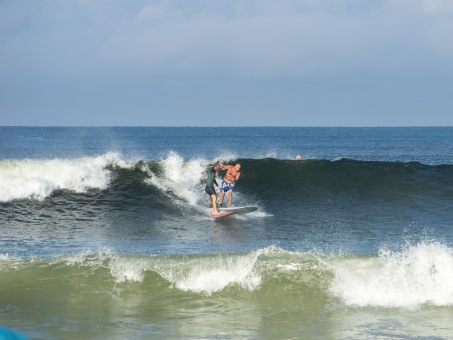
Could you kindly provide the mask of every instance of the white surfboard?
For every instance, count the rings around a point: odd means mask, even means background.
[[[233,207],[224,207],[218,206],[217,209],[218,211],[223,212],[235,212],[239,214],[244,214],[253,212],[259,209],[258,208],[257,206],[251,206]]]

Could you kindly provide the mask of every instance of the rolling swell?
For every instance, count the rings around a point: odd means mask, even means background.
[[[453,276],[452,267],[444,265],[453,261],[453,253],[451,247],[435,242],[422,242],[395,252],[381,250],[380,254],[371,256],[355,255],[330,255],[290,252],[274,247],[265,248],[246,253],[179,256],[144,256],[122,255],[109,252],[101,252],[96,254],[65,256],[44,260],[23,260],[0,258],[0,293],[5,304],[15,304],[19,302],[32,305],[44,299],[57,306],[77,301],[79,305],[97,307],[102,300],[109,305],[119,299],[130,299],[144,308],[148,303],[173,304],[175,308],[204,297],[218,297],[231,303],[244,299],[260,303],[298,309],[304,305],[314,308],[320,304],[338,302],[349,306],[394,307],[411,308],[425,304],[453,307],[452,288],[449,283]]]
[[[243,174],[236,188],[237,195],[236,204],[246,203],[282,206],[334,201],[340,205],[349,204],[361,205],[365,202],[372,204],[403,205],[423,208],[432,206],[450,208],[453,195],[453,165],[439,165],[435,166],[412,163],[365,161],[342,159],[334,161],[320,160],[310,160],[296,161],[267,158],[265,159],[239,159]],[[44,160],[33,167],[33,173],[20,178],[23,169],[19,169],[16,176],[32,189],[24,193],[21,186],[9,188],[6,183],[3,198],[2,209],[13,206],[22,209],[27,206],[67,206],[72,210],[76,206],[83,206],[95,209],[119,210],[144,208],[158,211],[171,212],[176,207],[204,206],[208,204],[204,190],[205,170],[210,161],[204,160],[184,160],[177,155],[171,155],[167,159],[123,163],[119,156],[110,155],[105,162],[88,170],[70,162],[66,181],[61,183],[45,177],[37,171],[48,172]]]

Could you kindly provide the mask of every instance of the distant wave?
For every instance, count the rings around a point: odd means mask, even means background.
[[[45,260],[22,260],[0,257],[0,266],[2,273],[0,280],[0,289],[8,289],[10,295],[23,295],[25,287],[32,299],[48,298],[48,290],[57,300],[59,295],[80,295],[79,299],[88,298],[92,291],[108,299],[116,289],[125,294],[144,294],[151,296],[158,294],[166,294],[170,297],[185,296],[186,300],[193,294],[205,296],[224,295],[226,299],[253,292],[255,299],[280,299],[290,287],[296,301],[328,300],[334,299],[348,306],[359,307],[414,308],[425,305],[453,307],[453,249],[436,242],[421,242],[396,252],[382,250],[378,256],[334,255],[289,252],[275,247],[266,248],[242,254],[223,254],[176,256],[128,256],[102,251],[97,254],[66,256]],[[27,285],[16,285],[27,277]]]

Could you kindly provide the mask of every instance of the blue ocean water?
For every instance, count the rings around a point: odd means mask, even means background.
[[[17,330],[32,338],[311,338],[448,338],[452,335],[453,303],[453,127],[342,128],[226,127],[199,128],[191,127],[0,127],[0,325]],[[257,212],[214,220],[209,217],[210,201],[203,188],[207,167],[219,158],[230,164],[242,164],[242,175],[235,187],[233,205],[257,205]]]

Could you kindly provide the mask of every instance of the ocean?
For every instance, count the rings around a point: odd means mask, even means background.
[[[453,339],[453,127],[375,127],[369,128],[273,127],[0,127],[0,325],[33,339]],[[210,199],[203,189],[208,167],[220,157],[227,164],[241,163],[242,170],[233,195],[234,206],[257,205],[257,212],[218,219],[210,218]]]

